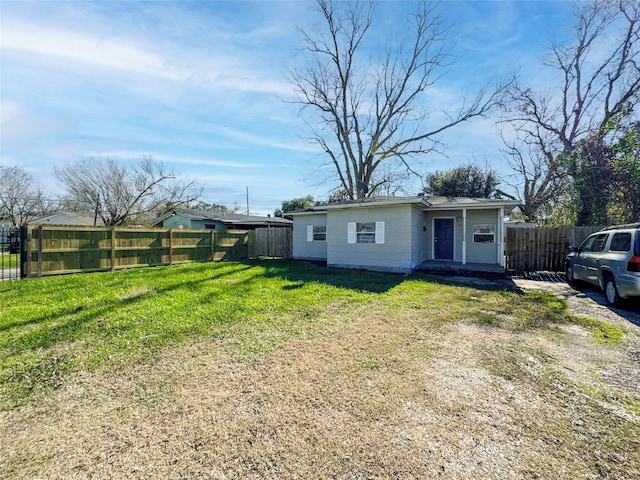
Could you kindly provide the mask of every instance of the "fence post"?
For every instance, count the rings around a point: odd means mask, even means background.
[[[168,233],[169,253],[169,265],[173,265],[173,229],[169,229]]]
[[[43,240],[42,236],[43,234],[43,226],[39,224],[38,230],[38,234],[37,257],[37,277],[42,277],[42,272]]]
[[[115,271],[116,241],[116,227],[112,225],[111,229],[110,250],[110,269],[112,272]]]
[[[27,278],[31,275],[32,253],[32,247],[31,243],[32,239],[32,234],[31,232],[32,228],[27,224],[24,228],[24,234],[23,243],[21,249],[27,253],[25,253],[26,257],[24,262],[21,266],[21,278]]]

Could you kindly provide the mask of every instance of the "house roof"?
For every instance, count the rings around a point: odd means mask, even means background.
[[[94,215],[84,212],[74,212],[60,211],[32,219],[27,223],[44,224],[70,224],[64,217],[67,217],[75,221],[77,225],[81,225],[94,226],[94,220],[97,225],[102,226],[104,225],[101,218],[95,219]]]
[[[191,220],[202,221],[214,221],[229,225],[243,226],[250,225],[262,225],[266,226],[270,225],[285,226],[290,226],[293,221],[279,217],[269,217],[218,212],[203,210],[180,208],[176,208],[162,215],[152,222],[152,226],[158,225],[168,218],[174,215],[179,215]]]
[[[289,213],[292,215],[299,215],[319,213],[323,213],[328,210],[358,208],[368,208],[380,206],[390,206],[413,205],[424,210],[431,210],[459,208],[485,208],[514,207],[521,204],[518,201],[482,198],[458,197],[430,196],[415,196],[411,197],[374,197],[363,199],[346,201],[338,203],[314,206],[302,211]]]

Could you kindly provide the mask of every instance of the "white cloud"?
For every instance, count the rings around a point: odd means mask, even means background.
[[[300,151],[312,153],[318,153],[319,151],[318,147],[307,143],[297,142],[285,142],[277,141],[271,138],[267,138],[260,136],[221,126],[213,126],[211,131],[220,133],[230,138],[253,144],[272,148],[295,151]]]
[[[162,153],[127,151],[103,151],[89,154],[89,156],[94,156],[118,159],[136,160],[144,156],[149,156],[154,160],[173,165],[183,164],[188,165],[198,165],[214,167],[235,168],[260,168],[264,166],[262,164],[234,161],[221,160],[204,157],[202,158],[187,157],[179,155],[169,155]]]
[[[155,76],[169,79],[182,80],[188,77],[187,73],[168,65],[167,59],[157,53],[144,50],[129,40],[117,38],[108,38],[103,35],[94,35],[78,31],[72,31],[46,27],[41,24],[36,24],[19,21],[9,23],[3,21],[3,34],[0,41],[3,49],[14,50],[25,53],[59,58],[65,62],[79,62],[107,69],[113,69],[131,73]]]
[[[209,88],[245,92],[267,93],[284,96],[291,95],[291,86],[287,83],[270,77],[270,73],[256,65],[249,56],[244,56],[238,51],[227,55],[222,47],[206,56],[188,51],[187,44],[175,49],[168,56],[144,47],[142,41],[103,33],[94,33],[50,27],[21,20],[3,23],[0,47],[7,52],[16,52],[22,55],[20,61],[41,64],[41,61],[28,56],[44,57],[58,69],[65,71],[81,71],[86,74],[95,74],[96,68],[116,74],[138,75],[176,82],[185,82]],[[101,80],[108,80],[101,72]],[[146,84],[146,88],[155,88]]]

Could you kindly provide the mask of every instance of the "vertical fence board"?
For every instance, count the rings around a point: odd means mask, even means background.
[[[37,255],[37,276],[40,277],[42,276],[42,272],[43,250],[43,239],[42,237],[43,227],[39,225],[38,232]]]
[[[26,252],[25,267],[26,265],[25,271],[21,273],[22,278],[26,278],[30,276],[32,271],[32,227],[26,226],[26,241]]]
[[[255,230],[255,240],[254,255],[257,257],[267,257],[292,258],[292,228],[260,228]]]
[[[564,260],[570,245],[579,246],[589,235],[602,229],[600,225],[581,227],[531,228],[507,228],[506,237],[506,258],[507,270],[516,272],[531,271],[564,271]]]
[[[126,268],[175,264],[189,262],[200,262],[226,260],[241,260],[249,258],[256,251],[255,232],[231,230],[224,232],[208,230],[152,228],[104,227],[91,227],[60,225],[25,225],[24,264],[24,277],[95,271],[111,271]],[[32,263],[37,264],[34,270]]]

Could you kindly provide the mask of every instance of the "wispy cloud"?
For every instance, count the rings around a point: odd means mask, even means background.
[[[6,53],[15,52],[23,55],[21,62],[28,62],[30,56],[35,64],[44,61],[56,64],[56,68],[67,70],[85,69],[85,73],[93,73],[98,76],[107,74],[134,75],[188,83],[208,88],[272,94],[286,96],[291,94],[291,86],[258,66],[251,67],[245,64],[256,63],[233,54],[225,55],[219,49],[215,55],[201,56],[187,51],[188,45],[183,46],[184,51],[174,49],[170,56],[159,51],[150,49],[135,39],[82,31],[51,27],[42,24],[18,20],[3,24],[3,31],[0,40],[0,46]]]
[[[28,54],[56,57],[64,62],[79,62],[107,69],[113,69],[131,73],[148,75],[171,79],[182,80],[188,78],[188,74],[168,64],[167,60],[157,53],[144,50],[130,40],[93,35],[83,32],[44,27],[42,24],[36,24],[24,22],[13,22],[9,24],[3,24],[3,33],[0,44],[3,49],[10,50],[15,50]]]
[[[98,151],[86,154],[90,156],[119,159],[136,160],[145,156],[149,156],[155,160],[168,164],[197,165],[211,167],[220,167],[236,169],[257,169],[262,168],[265,166],[258,163],[242,162],[238,161],[222,160],[204,157],[202,158],[188,157],[180,155],[169,155],[159,152],[114,151]]]
[[[218,125],[212,126],[212,131],[222,134],[227,137],[244,142],[277,149],[306,152],[311,153],[318,153],[318,149],[316,146],[298,141],[294,142],[283,142],[272,139],[274,138],[260,136]]]

